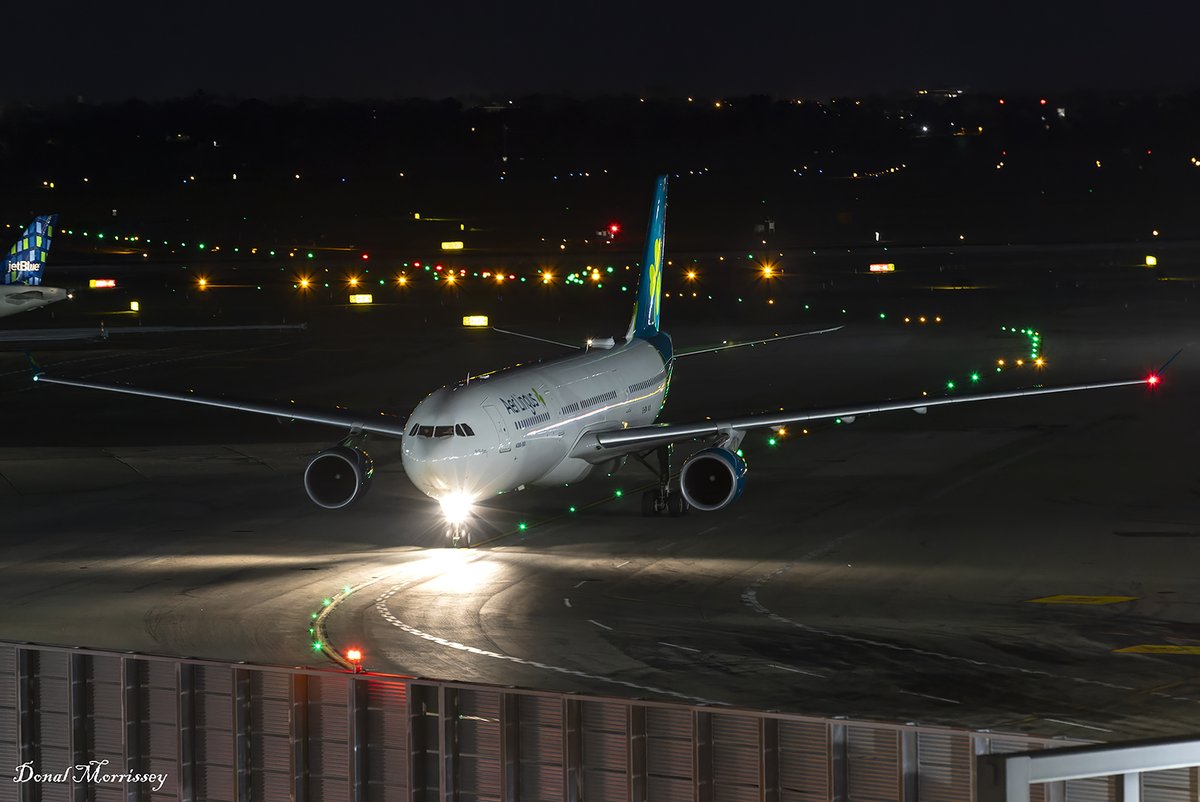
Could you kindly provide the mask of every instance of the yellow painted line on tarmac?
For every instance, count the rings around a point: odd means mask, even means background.
[[[1061,594],[1027,600],[1027,603],[1081,605],[1109,605],[1137,600],[1140,597],[1128,596],[1102,596]]]
[[[1169,644],[1141,644],[1113,650],[1116,653],[1155,654],[1175,654],[1200,655],[1200,646],[1188,646]]]

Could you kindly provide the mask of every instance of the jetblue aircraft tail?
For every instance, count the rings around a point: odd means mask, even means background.
[[[625,339],[653,339],[659,332],[662,285],[663,258],[665,239],[665,222],[668,176],[662,175],[657,178],[642,264],[642,271],[633,316]]]
[[[43,273],[53,231],[57,221],[57,214],[37,216],[9,251],[4,262],[3,285],[14,285],[38,286],[42,284]]]

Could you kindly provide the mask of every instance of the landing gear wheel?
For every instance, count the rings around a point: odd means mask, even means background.
[[[687,514],[690,506],[683,497],[681,492],[676,491],[668,496],[667,503],[668,512],[671,517],[679,517]]]
[[[652,517],[658,515],[657,502],[658,490],[647,490],[642,494],[641,510],[643,517]]]

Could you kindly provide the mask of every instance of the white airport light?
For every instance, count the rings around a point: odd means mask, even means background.
[[[138,300],[134,300],[130,302],[130,311],[135,312],[140,312],[140,304]]]
[[[373,304],[373,294],[351,294],[349,297],[349,304]]]
[[[1147,255],[1145,258],[1145,267],[1153,267],[1157,266],[1157,260],[1156,256],[1152,255]]]
[[[487,327],[489,324],[489,318],[485,315],[468,315],[462,317],[462,325],[465,327]]]

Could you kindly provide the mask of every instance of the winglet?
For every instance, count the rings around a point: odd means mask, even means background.
[[[1164,373],[1167,368],[1182,352],[1185,348],[1181,348],[1173,354],[1153,375],[1160,376]]]
[[[30,352],[26,351],[24,355],[25,355],[30,371],[31,375],[33,381],[38,381],[44,372],[41,365],[37,361]]]

